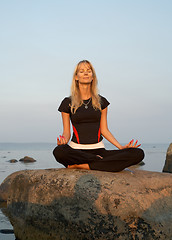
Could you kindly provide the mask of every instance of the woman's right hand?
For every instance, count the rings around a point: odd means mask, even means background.
[[[65,137],[60,135],[61,136],[57,137],[57,145],[62,145],[67,144],[67,141]]]

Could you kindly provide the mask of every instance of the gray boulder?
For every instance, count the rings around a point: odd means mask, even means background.
[[[172,173],[172,143],[171,143],[168,148],[167,150],[165,164],[163,169],[163,173],[164,172]]]
[[[122,240],[143,239],[147,240],[158,239],[164,240],[168,239],[172,239],[172,175],[167,173],[160,173],[144,171],[133,169],[134,173],[127,171],[116,173],[93,171],[74,169],[48,169],[46,170],[28,170],[17,172],[6,178],[0,187],[0,199],[3,194],[1,190],[6,183],[6,195],[8,215],[13,226],[15,235],[18,239],[25,240],[41,239],[42,240],[77,240],[113,240],[117,239]]]

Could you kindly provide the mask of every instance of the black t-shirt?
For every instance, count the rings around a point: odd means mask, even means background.
[[[83,103],[81,107],[80,106],[74,114],[71,113],[71,106],[70,108],[71,102],[71,97],[67,97],[65,98],[64,98],[60,105],[58,109],[58,111],[68,113],[70,114],[70,117],[73,128],[73,135],[71,140],[76,143],[83,144],[92,144],[100,142],[103,138],[100,131],[100,127],[101,111],[99,110],[95,110],[92,105],[92,99],[84,100],[85,105],[89,102],[88,107],[87,109]],[[110,103],[107,101],[108,100],[100,95],[99,95],[100,96],[101,110],[105,109]]]

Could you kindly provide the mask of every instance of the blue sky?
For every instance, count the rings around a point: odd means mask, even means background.
[[[0,0],[0,30],[1,34],[0,41],[0,111],[1,115],[0,134],[0,142],[56,142],[56,136],[62,133],[61,115],[56,111],[62,99],[70,94],[70,88],[74,67],[81,59],[88,59],[94,66],[98,77],[100,93],[110,101],[108,116],[109,128],[114,135],[121,143],[127,142],[133,138],[145,143],[167,143],[172,141],[172,132],[171,127],[172,113],[171,109],[172,103],[172,97],[171,93],[172,85],[172,17],[171,13],[172,7],[172,1],[147,0],[143,1],[90,0],[86,1],[72,0],[55,1],[33,0],[28,1],[14,0]]]

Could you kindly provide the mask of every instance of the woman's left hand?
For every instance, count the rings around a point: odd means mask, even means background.
[[[138,148],[138,147],[142,145],[140,144],[137,145],[138,141],[137,139],[135,142],[134,144],[134,139],[132,139],[129,143],[122,147],[124,148],[122,149],[127,148]]]

